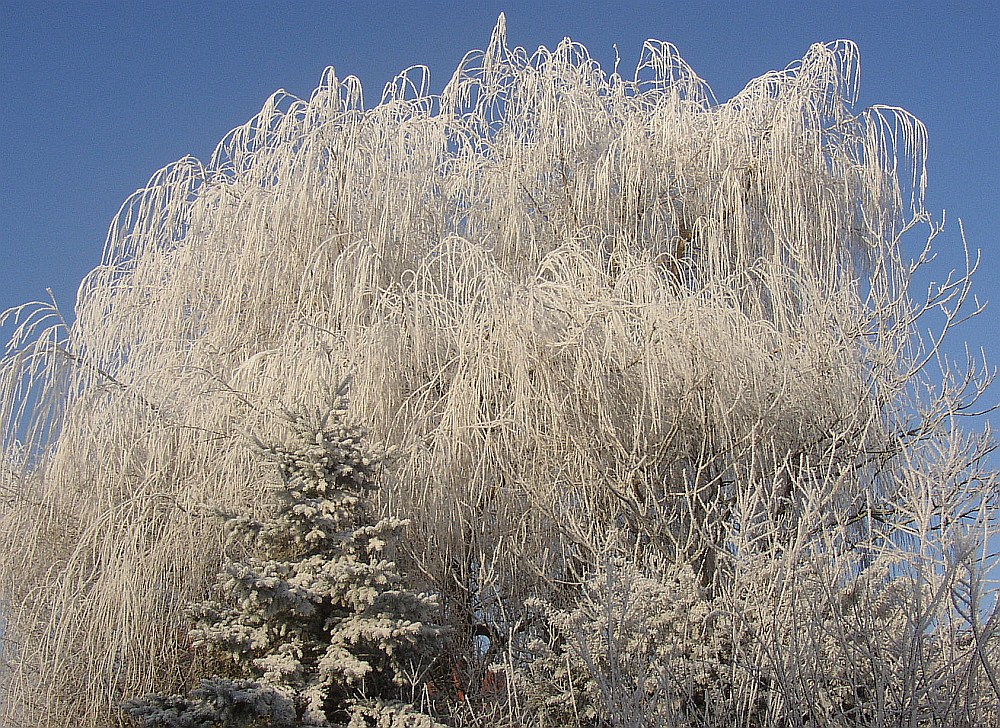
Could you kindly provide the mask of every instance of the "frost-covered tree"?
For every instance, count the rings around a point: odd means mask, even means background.
[[[193,645],[230,658],[236,681],[210,677],[186,697],[153,695],[126,703],[126,711],[147,726],[324,726],[349,724],[354,728],[380,724],[387,719],[400,728],[438,725],[408,703],[420,697],[428,668],[443,645],[443,631],[434,621],[438,606],[433,596],[408,589],[391,555],[407,522],[394,517],[376,518],[371,503],[379,463],[365,443],[362,429],[346,424],[342,395],[330,410],[292,417],[294,436],[289,444],[259,447],[265,458],[277,465],[279,476],[264,518],[247,515],[230,519],[232,547],[239,546],[254,556],[229,559],[215,584],[218,598],[190,605]]]
[[[0,402],[7,447],[0,540],[0,588],[8,621],[4,688],[13,725],[94,726],[115,722],[123,697],[190,686],[197,665],[185,651],[184,605],[201,598],[225,547],[204,509],[237,510],[262,499],[263,472],[231,432],[271,432],[273,402],[319,403],[344,375],[353,375],[351,411],[399,451],[377,497],[380,510],[411,519],[405,553],[421,588],[440,594],[443,619],[454,633],[442,670],[466,698],[453,720],[533,725],[546,698],[522,686],[546,658],[587,663],[575,644],[594,644],[618,608],[596,613],[588,604],[632,604],[630,581],[601,582],[605,564],[642,576],[641,588],[735,650],[715,689],[698,688],[682,715],[652,701],[642,708],[677,724],[772,725],[986,725],[997,719],[997,619],[993,611],[998,494],[990,433],[969,419],[990,379],[975,361],[953,363],[945,355],[956,324],[977,309],[971,294],[974,255],[958,274],[927,274],[946,235],[924,207],[926,131],[914,116],[894,107],[857,108],[858,52],[850,41],[814,45],[790,67],[757,79],[722,103],[668,43],[648,41],[634,75],[604,70],[575,42],[531,53],[508,46],[502,19],[485,50],[468,54],[440,94],[429,94],[425,69],[408,69],[366,108],[357,79],[328,70],[309,100],[275,95],[253,119],[227,136],[207,163],[187,158],[164,169],[128,201],[112,225],[103,264],[85,279],[71,326],[42,304],[16,310],[20,326],[0,369]],[[677,674],[653,695],[683,696],[696,651],[683,645],[666,663],[651,650],[649,675]],[[629,661],[609,654],[572,685],[613,685],[601,672]],[[586,688],[592,715],[623,699]],[[640,609],[627,622],[666,628]],[[713,629],[746,630],[724,640]]]

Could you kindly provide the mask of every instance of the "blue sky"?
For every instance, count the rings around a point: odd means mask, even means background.
[[[905,107],[926,122],[930,136],[928,204],[937,215],[945,208],[952,223],[940,240],[943,258],[955,262],[961,245],[956,218],[964,218],[970,245],[983,249],[985,260],[976,290],[983,299],[997,299],[993,308],[964,334],[1000,362],[1000,346],[985,341],[1000,324],[1000,298],[991,291],[1000,269],[1000,117],[1000,64],[997,49],[1000,15],[994,3],[864,2],[537,2],[293,2],[221,1],[138,3],[72,2],[8,2],[0,12],[0,89],[6,105],[0,123],[0,309],[42,297],[50,286],[62,308],[70,312],[79,280],[99,262],[107,226],[123,200],[159,168],[189,153],[205,159],[224,134],[253,115],[271,93],[279,88],[307,97],[328,65],[362,79],[368,104],[377,101],[384,84],[405,67],[420,63],[430,66],[434,89],[441,89],[466,51],[485,46],[498,13],[506,11],[511,45],[552,47],[566,35],[583,43],[606,68],[612,67],[617,43],[623,69],[633,68],[646,37],[670,41],[724,101],[751,78],[799,59],[811,43],[846,38],[860,45],[862,69],[860,105],[881,103]]]

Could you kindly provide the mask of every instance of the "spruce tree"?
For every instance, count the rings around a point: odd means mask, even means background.
[[[345,424],[342,396],[329,413],[289,416],[295,436],[287,446],[258,446],[263,457],[276,465],[280,476],[271,491],[272,505],[263,520],[246,515],[230,518],[230,544],[256,556],[228,560],[214,587],[219,599],[196,603],[189,608],[194,644],[231,660],[234,675],[209,677],[185,696],[150,695],[124,704],[125,710],[146,726],[328,726],[332,725],[433,726],[435,722],[410,704],[443,637],[443,630],[434,623],[435,597],[409,590],[390,554],[407,522],[395,517],[376,518],[370,496],[377,487],[376,474],[379,462],[366,445],[362,428]]]

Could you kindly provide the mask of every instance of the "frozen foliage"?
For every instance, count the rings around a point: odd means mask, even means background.
[[[520,675],[532,664],[531,598],[573,615],[578,598],[599,598],[600,564],[663,562],[692,577],[706,604],[753,628],[753,657],[771,670],[767,689],[741,674],[705,693],[705,704],[733,699],[734,725],[753,725],[764,697],[768,716],[795,727],[820,723],[822,713],[878,725],[989,725],[999,692],[991,540],[996,532],[997,492],[990,433],[961,429],[990,379],[976,362],[950,363],[940,347],[955,325],[977,309],[970,293],[974,256],[960,273],[925,276],[941,231],[924,209],[926,133],[922,123],[900,108],[854,108],[860,61],[850,41],[813,46],[792,66],[756,79],[723,104],[667,43],[648,41],[634,77],[605,71],[572,41],[532,53],[508,47],[502,18],[485,50],[468,54],[440,95],[428,95],[425,70],[408,69],[367,109],[357,80],[328,70],[308,101],[276,94],[253,120],[229,134],[206,164],[188,158],[166,168],[124,205],[109,234],[104,263],[83,282],[72,326],[42,303],[13,311],[21,325],[0,367],[0,408],[8,450],[0,541],[0,587],[9,617],[4,681],[14,725],[95,726],[114,721],[122,697],[194,684],[199,664],[186,650],[182,605],[200,599],[225,546],[204,511],[248,508],[261,499],[262,466],[245,453],[233,431],[272,432],[277,402],[317,405],[346,374],[353,375],[351,410],[397,450],[378,507],[409,518],[405,556],[456,632],[441,675],[459,686],[455,721],[531,724],[534,704],[513,678],[498,688],[494,664]],[[700,690],[686,677],[662,688],[666,707]],[[281,652],[260,669],[293,677],[299,657]],[[624,581],[609,603],[635,599]],[[827,714],[811,705],[825,684]],[[914,287],[919,275],[942,283]]]
[[[205,679],[185,697],[177,695],[169,696],[151,695],[126,703],[127,713],[138,719],[141,726],[164,726],[170,728],[214,728],[218,726],[237,726],[244,727],[268,725],[277,728],[298,726],[295,709],[289,697],[272,688],[262,686],[255,681],[241,680],[235,681],[217,677]]]
[[[942,649],[941,636],[926,633],[920,618],[901,610],[911,599],[896,592],[907,587],[879,568],[847,581],[826,563],[799,566],[795,590],[778,589],[768,594],[764,582],[783,579],[775,573],[760,573],[755,588],[712,599],[689,567],[669,565],[646,568],[609,564],[584,586],[581,597],[567,610],[536,602],[531,650],[537,657],[514,675],[527,700],[527,712],[539,726],[777,726],[856,726],[905,725],[919,705],[918,725],[946,713],[954,696],[940,687],[967,681],[966,669],[977,661],[971,633],[955,643],[954,654]],[[988,694],[974,701],[979,716],[996,718],[995,696]]]
[[[542,726],[595,725],[687,725],[691,719],[703,716],[708,724],[724,724],[738,691],[737,643],[744,630],[736,629],[732,614],[722,611],[708,599],[690,567],[671,568],[667,579],[653,579],[637,570],[608,564],[603,572],[585,585],[581,600],[568,610],[557,610],[543,603],[529,605],[538,608],[544,629],[529,646],[537,656],[518,677],[528,698],[528,706]]]
[[[377,462],[364,443],[361,428],[345,425],[341,399],[331,412],[293,419],[294,438],[290,444],[262,449],[266,458],[276,464],[281,476],[272,494],[273,506],[262,521],[245,515],[231,521],[233,541],[259,556],[227,562],[215,585],[220,598],[190,606],[193,645],[229,655],[237,673],[259,682],[207,680],[187,698],[152,696],[126,704],[127,712],[142,719],[143,726],[249,725],[247,715],[275,725],[331,725],[330,720],[350,720],[352,727],[366,726],[365,715],[374,721],[403,712],[403,708],[373,701],[399,697],[419,691],[424,673],[443,644],[443,631],[432,621],[439,607],[432,596],[407,589],[387,550],[395,546],[406,523],[394,517],[374,518],[369,495],[378,487],[375,478]]]

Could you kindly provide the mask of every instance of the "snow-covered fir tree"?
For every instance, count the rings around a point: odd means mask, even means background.
[[[290,416],[294,436],[288,445],[267,446],[257,443],[263,456],[278,467],[272,507],[264,519],[243,515],[229,519],[231,545],[257,555],[228,560],[216,583],[217,599],[191,605],[193,643],[232,660],[233,675],[208,678],[186,696],[151,695],[125,703],[125,710],[146,726],[319,726],[342,725],[431,726],[436,723],[410,705],[422,687],[424,674],[443,642],[443,629],[434,623],[436,597],[408,589],[390,553],[407,522],[395,517],[376,518],[370,495],[378,486],[375,474],[380,462],[367,447],[362,428],[345,423],[342,395],[330,412]]]

